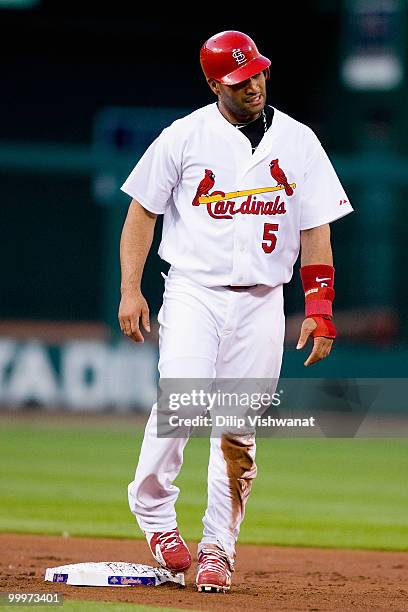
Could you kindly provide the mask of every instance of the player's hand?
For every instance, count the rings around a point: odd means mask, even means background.
[[[331,351],[333,343],[333,339],[318,336],[313,339],[313,347],[312,351],[307,359],[304,363],[306,367],[327,357]],[[316,329],[317,325],[316,321],[312,318],[306,318],[302,324],[299,340],[296,349],[303,349],[310,335]]]
[[[148,332],[150,332],[149,309],[147,302],[141,292],[127,292],[122,294],[119,309],[118,317],[121,331],[131,339],[137,343],[144,342],[144,338],[140,330],[140,319],[144,329]]]

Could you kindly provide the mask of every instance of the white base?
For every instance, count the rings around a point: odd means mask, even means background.
[[[184,573],[180,573],[174,574],[165,569],[146,565],[136,564],[121,562],[91,562],[83,563],[73,564],[46,569],[45,577],[45,581],[67,584],[77,586],[157,586],[166,582],[172,582],[185,587]]]

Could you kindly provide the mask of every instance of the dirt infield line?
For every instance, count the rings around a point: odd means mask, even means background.
[[[0,591],[34,592],[62,592],[67,599],[123,602],[200,610],[280,610],[301,611],[308,610],[399,611],[408,610],[408,553],[277,547],[240,546],[238,550],[237,569],[233,577],[233,591],[226,595],[196,593],[194,589],[195,566],[186,575],[187,588],[181,589],[166,585],[154,588],[109,588],[75,587],[44,582],[45,568],[71,563],[89,561],[122,561],[152,564],[144,541],[0,534]]]

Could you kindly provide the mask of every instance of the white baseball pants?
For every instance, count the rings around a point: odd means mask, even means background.
[[[225,378],[242,379],[249,378],[278,379],[281,366],[284,335],[283,286],[273,288],[261,285],[248,289],[238,291],[223,287],[203,287],[171,268],[165,283],[163,304],[158,316],[160,327],[160,347],[159,370],[161,378],[193,378],[204,379]],[[227,434],[220,437],[211,437],[208,473],[208,505],[203,519],[204,529],[202,543],[215,543],[224,549],[232,559],[235,554],[235,546],[252,482],[256,475],[255,452],[255,435],[236,436]],[[180,490],[173,483],[181,468],[187,437],[157,438],[157,404],[154,404],[147,424],[134,479],[128,486],[129,505],[141,529],[148,532],[169,531],[177,526],[175,504]]]

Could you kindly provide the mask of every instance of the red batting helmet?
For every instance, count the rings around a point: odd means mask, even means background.
[[[200,52],[200,64],[207,79],[212,78],[225,85],[233,85],[241,82],[265,70],[267,70],[271,63],[269,59],[260,54],[253,40],[245,34],[238,31],[224,31],[209,38],[203,45]],[[266,76],[269,77],[269,69]]]

